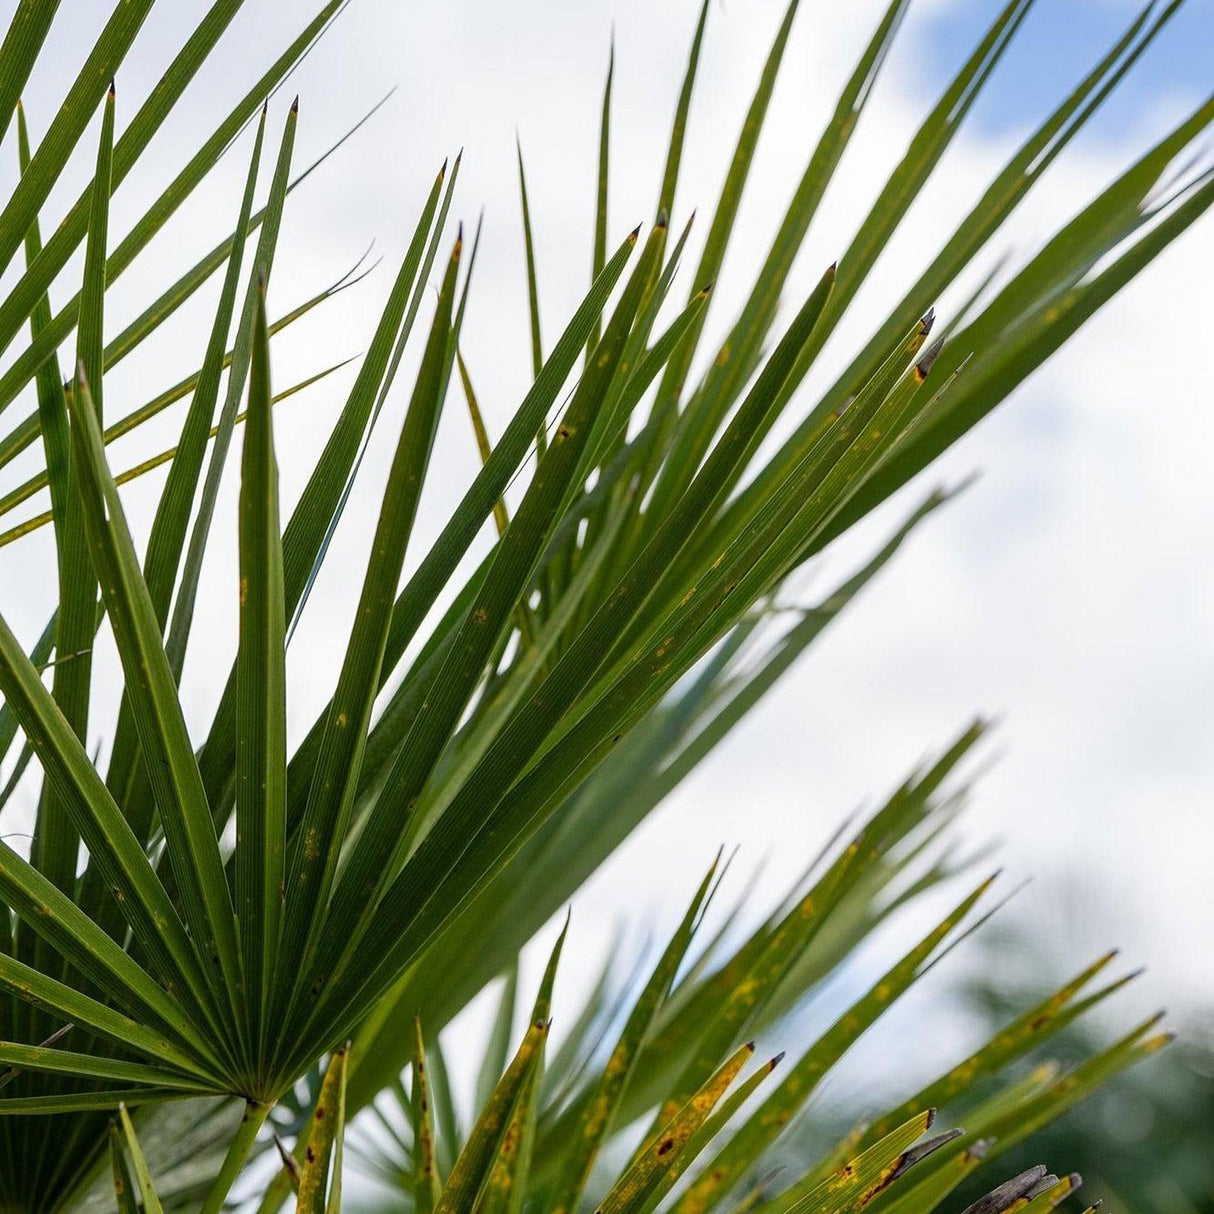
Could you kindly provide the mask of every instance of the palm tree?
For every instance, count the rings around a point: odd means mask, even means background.
[[[535,377],[495,446],[487,439],[460,341],[478,240],[447,228],[460,159],[437,172],[350,390],[335,406],[323,451],[289,517],[280,516],[274,403],[321,377],[274,390],[270,338],[349,281],[272,320],[266,303],[287,194],[305,175],[292,167],[298,106],[286,112],[264,206],[255,208],[271,96],[343,6],[325,3],[120,241],[110,233],[109,203],[243,5],[215,0],[118,138],[114,84],[154,0],[118,3],[35,149],[18,100],[60,5],[20,0],[0,50],[0,134],[14,128],[22,174],[0,212],[0,262],[13,269],[0,309],[0,344],[20,347],[0,379],[0,409],[22,414],[0,437],[0,467],[39,442],[45,466],[0,499],[8,514],[46,488],[51,510],[10,525],[0,544],[53,527],[58,607],[37,639],[23,641],[0,615],[0,753],[43,774],[29,850],[0,846],[1,1004],[0,1205],[16,1210],[72,1209],[98,1175],[108,1145],[122,1210],[163,1204],[138,1140],[166,1142],[187,1166],[177,1199],[217,1212],[280,1114],[299,1132],[263,1203],[338,1208],[344,1120],[394,1094],[412,1129],[398,1125],[413,1204],[446,1211],[577,1205],[608,1132],[649,1116],[650,1127],[599,1208],[645,1210],[661,1201],[767,1075],[745,1077],[748,1033],[779,1020],[897,908],[953,874],[936,850],[959,805],[946,781],[982,732],[973,727],[853,834],[845,831],[782,906],[745,940],[689,949],[722,870],[715,864],[630,1011],[588,1004],[587,1022],[623,1032],[608,1058],[576,1034],[546,1091],[542,1072],[555,954],[517,1054],[507,1063],[508,1016],[486,1055],[483,1111],[468,1131],[430,1128],[415,1012],[430,1038],[528,942],[622,839],[741,717],[948,493],[931,493],[867,567],[785,626],[785,583],[983,417],[1203,212],[1214,197],[1210,168],[1184,155],[1214,116],[1209,99],[1086,205],[1021,266],[988,279],[936,338],[932,302],[985,254],[1006,218],[1179,7],[1149,5],[1013,155],[965,220],[820,397],[806,401],[801,384],[1025,18],[1029,0],[1009,0],[924,120],[844,252],[784,321],[777,313],[790,267],[860,118],[907,3],[890,2],[847,82],[725,342],[706,349],[706,316],[799,3],[791,0],[762,71],[682,303],[675,301],[691,222],[673,228],[682,147],[709,9],[700,10],[653,220],[620,237],[606,214],[612,75],[604,98],[592,283],[553,346],[541,348],[533,258],[528,259]],[[1007,1144],[1166,1039],[1147,1023],[1058,1082],[1007,1088],[965,1134],[914,1144],[970,1075],[950,1075],[818,1161],[763,1209],[844,1210],[875,1202],[931,1210],[998,1141]],[[286,663],[291,640],[414,332],[420,345],[344,658],[329,701],[297,747],[287,747]],[[745,1183],[824,1067],[977,916],[984,879],[820,1041],[675,1200],[684,1211],[717,1207]],[[240,424],[239,643],[208,732],[191,737],[178,693],[225,464]],[[107,342],[106,290],[167,224],[227,148],[253,145],[232,233]],[[106,373],[218,273],[222,287],[196,372],[120,419],[106,415]],[[485,460],[434,542],[403,576],[442,409],[457,375]],[[1022,1046],[1107,995],[1088,988],[1102,961],[968,1065],[1000,1070]],[[105,769],[85,749],[98,630],[113,638],[124,678]],[[176,446],[157,460],[115,474],[106,444],[188,396]],[[39,218],[99,107],[102,118],[91,183],[44,243]],[[136,545],[119,484],[169,464],[145,545]],[[1050,1209],[1075,1183],[1037,1174],[998,1198]],[[79,294],[55,312],[49,287],[82,247]],[[522,494],[511,515],[503,494],[521,476]],[[745,1201],[768,1201],[762,1175]]]

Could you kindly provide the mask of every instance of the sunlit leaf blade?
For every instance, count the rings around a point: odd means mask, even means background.
[[[105,358],[107,369],[134,351],[197,292],[217,269],[228,261],[236,237],[235,233],[222,241],[171,285],[106,346]],[[77,296],[58,311],[48,326],[0,375],[0,411],[8,407],[62,341],[71,334],[77,322],[79,300]],[[347,141],[378,109],[382,101],[292,180],[288,192],[301,184]],[[128,250],[129,236],[107,260],[107,281],[113,282],[143,246]],[[255,229],[265,220],[267,212],[264,207],[250,218],[249,229]],[[258,93],[252,98],[249,116],[262,104],[264,94]],[[157,229],[153,227],[145,233],[145,241],[150,239]],[[232,130],[233,135],[243,124],[243,120]],[[168,220],[165,214],[158,222]]]
[[[124,1105],[119,1107],[119,1115],[121,1120],[122,1132],[138,1184],[143,1208],[146,1214],[163,1214],[163,1209],[132,1121],[127,1109]]]
[[[346,1052],[343,1048],[332,1056],[326,1069],[324,1082],[318,1100],[317,1111],[323,1115],[315,1117],[315,1129],[309,1141],[300,1176],[297,1207],[301,1214],[322,1214],[326,1205],[326,1193],[331,1182],[341,1198],[340,1158],[336,1151],[336,1144],[340,1144],[344,1126]]]
[[[85,128],[152,7],[152,0],[133,0],[114,11],[74,80],[31,161],[30,165],[0,211],[0,265],[7,266],[37,215]],[[0,312],[15,322],[5,335],[0,336],[0,347],[6,346],[28,312],[9,296],[0,307]],[[41,295],[45,282],[33,296]]]
[[[161,630],[166,627],[208,436],[212,423],[240,274],[244,244],[243,234],[247,231],[264,136],[265,116],[264,109],[257,130],[236,229],[238,237],[234,242],[202,366],[153,522],[144,563],[145,579]],[[150,823],[134,817],[137,802],[134,784],[139,778],[137,737],[129,716],[129,702],[122,705],[107,782],[121,803],[129,808],[137,835],[146,839]],[[147,807],[148,797],[139,798]]]
[[[436,1162],[434,1113],[430,1091],[426,1050],[423,1042],[420,1018],[415,1018],[415,1047],[411,1066],[412,1084],[411,1099],[414,1134],[413,1163],[414,1182],[412,1192],[417,1214],[431,1214],[440,1196],[441,1184]]]
[[[156,804],[170,847],[170,861],[199,962],[215,996],[235,1003],[239,980],[233,910],[214,827],[177,694],[175,681],[117,491],[106,462],[102,435],[87,381],[79,374],[70,397],[74,465],[81,469],[78,483],[91,556],[123,662],[123,670]]]
[[[136,480],[173,461],[177,452],[177,447],[170,447],[115,474],[115,482],[120,486]],[[0,533],[0,548],[14,542],[53,522],[53,511],[43,511]],[[311,375],[272,396],[272,403],[276,406],[347,366],[354,359],[346,359]],[[45,485],[35,478],[20,489],[28,497]],[[247,410],[236,415],[235,424],[242,425],[247,418]],[[212,426],[207,436],[208,441],[216,437],[219,427]],[[0,502],[0,514],[4,510]]]
[[[106,445],[133,431],[194,391],[200,378],[200,371],[195,371],[137,408],[110,422],[105,429]],[[370,269],[360,272],[361,261],[338,280],[276,319],[270,327],[271,337],[283,330],[335,295],[355,285],[370,273]],[[4,467],[38,439],[40,431],[40,418],[36,413],[29,415],[0,439],[0,468]],[[0,498],[0,513],[4,513],[46,485],[45,470],[30,478],[24,485]],[[235,350],[228,348],[222,363],[225,369],[231,365]],[[52,359],[42,361],[44,371],[48,361]],[[112,342],[107,345],[107,350],[114,346]]]
[[[325,448],[283,533],[285,601],[289,617],[293,615],[352,467],[390,359],[392,348],[406,309],[441,188],[441,173],[433,187],[375,332],[344,407],[327,440]],[[199,762],[212,804],[222,805],[230,785],[236,726],[235,673],[231,672],[207,739],[200,751]]]
[[[612,100],[615,60],[615,42],[613,29],[609,53],[600,117],[594,235],[591,269],[591,283],[595,281],[601,274],[606,262],[609,206],[610,134]],[[602,333],[597,319],[587,339],[586,355],[588,360]]]
[[[905,956],[876,981],[870,989],[840,1015],[829,1030],[803,1056],[788,1067],[780,1085],[746,1123],[739,1128],[674,1207],[678,1214],[691,1214],[709,1209],[715,1200],[730,1190],[810,1098],[820,1080],[869,1026],[924,972],[930,956],[965,917],[990,886],[989,881],[983,883]]]
[[[604,334],[590,372],[581,381],[503,541],[476,601],[462,622],[452,649],[435,679],[425,712],[412,730],[373,813],[350,859],[337,899],[342,909],[349,907],[359,920],[354,933],[347,930],[341,913],[332,920],[329,960],[340,948],[344,964],[323,964],[330,990],[337,991],[336,980],[351,962],[357,972],[367,972],[355,949],[383,953],[379,936],[388,921],[407,922],[408,912],[376,910],[375,899],[393,877],[392,859],[399,853],[404,832],[393,805],[409,805],[420,795],[431,767],[479,681],[481,667],[528,584],[571,478],[575,475],[589,435],[591,421],[606,392],[640,300],[647,268],[642,258]],[[449,809],[423,841],[417,862],[426,867],[433,863],[427,849],[437,851],[439,872],[451,850],[457,854],[467,842]],[[394,886],[412,902],[421,892],[406,869]],[[414,942],[402,938],[394,948],[402,950]],[[646,254],[657,256],[653,240]]]
[[[321,33],[345,0],[329,0],[228,114],[112,253],[106,270],[111,281],[118,276],[171,217],[265,99]],[[120,182],[133,167],[241,5],[244,0],[216,0],[133,120],[115,148],[115,182]],[[6,346],[20,325],[22,316],[65,264],[87,229],[88,192],[80,197],[35,266],[19,282],[0,305],[0,347]],[[83,103],[86,75],[93,97],[99,101],[106,84],[115,78],[117,63],[112,60],[121,42],[130,43],[151,6],[150,2],[124,5],[108,25],[55,121],[62,139],[69,125],[79,120],[71,107],[78,89]],[[66,309],[56,317],[57,342],[67,335],[76,321],[71,309]],[[48,163],[64,150],[47,132],[38,150]],[[28,200],[13,198],[5,209],[5,217],[20,202],[30,205],[35,189]],[[20,231],[22,236],[34,217],[31,211]],[[11,398],[0,393],[1,409]],[[11,252],[0,260],[7,264]]]
[[[28,737],[35,746],[47,778],[64,803],[86,847],[121,906],[126,919],[142,948],[147,951],[162,982],[181,999],[187,991],[196,999],[202,994],[203,980],[185,930],[145,854],[104,785],[82,745],[40,681],[39,675],[4,622],[0,617],[0,689]]]
[[[5,134],[15,109],[19,107],[19,99],[38,57],[59,5],[59,0],[20,0],[0,47],[0,139]]]
[[[481,1109],[485,1105],[504,1072],[509,1060],[510,1043],[512,1039],[518,992],[519,973],[517,959],[504,976],[498,1003],[476,1083],[476,1107]]]
[[[538,376],[544,361],[540,326],[538,286],[531,218],[521,144],[516,139],[520,200],[524,237],[532,367],[533,376]],[[541,429],[540,433],[541,453],[545,437]],[[596,266],[596,275],[600,268]]]
[[[285,885],[287,721],[285,657],[285,616],[277,465],[273,433],[268,335],[263,292],[255,310],[249,393],[249,415],[244,434],[240,512],[240,630],[237,669],[240,726],[236,762],[235,907],[239,922],[250,1041],[263,1051],[268,1029],[265,1021],[277,959]]]
[[[861,1209],[870,1204],[910,1169],[936,1154],[959,1136],[957,1131],[947,1131],[916,1144],[916,1140],[934,1124],[935,1111],[929,1110],[891,1132],[877,1143],[826,1178],[807,1185],[795,1185],[774,1207],[792,1214],[840,1214],[844,1211]]]
[[[296,101],[288,112],[247,290],[238,326],[234,356],[229,370],[225,397],[218,421],[219,431],[213,443],[166,637],[166,649],[176,681],[180,681],[193,619],[202,564],[239,403],[249,368],[255,315],[260,293],[268,289],[289,181],[299,108]]]
[[[740,133],[692,282],[693,292],[716,280],[720,272],[773,92],[800,0],[790,0],[770,50]],[[659,415],[665,414],[677,401],[683,390],[706,316],[702,313],[695,323],[691,338],[670,360],[664,374],[655,409]]]
[[[569,1214],[577,1208],[602,1144],[612,1127],[612,1122],[641,1045],[662,1002],[666,998],[702,916],[719,861],[719,857],[703,879],[684,916],[636,1001],[597,1085],[586,1097],[577,1124],[575,1140],[564,1154],[562,1167],[549,1201],[548,1214]]]
[[[138,1214],[137,1195],[133,1178],[123,1145],[123,1139],[116,1125],[111,1121],[108,1134],[112,1181],[116,1206],[119,1214]]]
[[[670,216],[673,211],[674,201],[681,164],[691,102],[698,71],[709,7],[708,0],[703,1],[692,41],[688,59],[676,107],[658,199],[656,214]]]
[[[358,904],[348,901],[343,890],[357,860],[350,859],[326,921],[326,912],[357,791],[360,762],[380,675],[392,604],[409,540],[443,402],[441,392],[463,239],[457,239],[450,258],[431,331],[396,449],[357,614],[328,719],[304,815],[292,847],[287,878],[288,907],[284,925],[280,973],[294,980],[286,989],[307,994],[309,1004],[325,986],[312,971],[315,964],[324,975],[330,953],[325,936],[343,932],[358,913]],[[294,1011],[294,996],[285,1013]]]
[[[539,1064],[549,1025],[546,1021],[530,1024],[518,1050],[470,1132],[467,1140],[447,1179],[435,1208],[436,1214],[456,1214],[473,1208],[488,1183],[493,1164],[531,1074]]]
[[[523,1209],[536,1134],[543,1074],[543,1055],[546,1039],[541,1045],[541,1057],[526,1078],[508,1127],[501,1141],[485,1188],[477,1207],[480,1214],[517,1214]],[[570,919],[568,914],[549,956],[531,1012],[531,1024],[549,1023],[555,979],[568,931]]]
[[[89,566],[87,543],[78,499],[81,474],[75,454],[68,452],[68,492],[59,494],[64,513],[56,545],[59,558],[59,601],[55,647],[57,654],[81,654],[79,660],[56,664],[53,675],[53,696],[78,737],[84,740],[88,726],[92,670],[91,651],[96,621],[97,580]],[[109,226],[109,203],[115,115],[115,93],[112,85],[106,93],[88,217],[88,233],[81,296],[77,349],[78,364],[99,370],[103,338],[106,252]],[[62,802],[52,792],[42,802],[31,847],[35,866],[62,890],[70,889],[75,880],[80,839]],[[66,398],[63,390],[53,391],[43,375],[39,409],[51,422],[55,437],[46,444],[48,464],[62,464],[66,414],[58,413]],[[58,976],[63,969],[51,962],[41,939],[34,951],[34,965]],[[45,1026],[35,1022],[33,1040],[41,1036]],[[33,160],[23,171],[22,180],[33,170]],[[99,419],[101,404],[99,395],[95,403]]]
[[[332,513],[305,583],[294,606],[288,642],[302,613],[341,519],[409,340],[422,298],[442,239],[462,160],[462,153],[457,155],[448,177],[419,269],[414,271],[416,277],[386,372],[379,386],[374,409],[363,435],[359,451],[347,473],[341,495]],[[458,334],[480,234],[479,222],[466,273],[464,290],[456,314],[455,333],[450,346],[452,352],[458,347]],[[406,256],[405,266],[414,266],[414,248],[420,249],[425,216],[415,235],[415,244]],[[444,400],[451,365],[448,357],[441,381],[440,394]],[[446,174],[445,161],[438,178],[440,184]]]
[[[705,1122],[754,1052],[754,1043],[747,1043],[735,1051],[685,1104],[649,1138],[636,1153],[630,1165],[597,1208],[602,1214],[631,1214],[642,1209],[668,1169],[675,1163],[691,1138]]]
[[[462,355],[457,351],[456,360],[460,380],[471,421],[478,451],[482,465],[488,461],[492,452],[492,446],[470,375]],[[509,523],[509,513],[504,499],[500,498],[493,505],[493,514],[499,538],[504,533]]]

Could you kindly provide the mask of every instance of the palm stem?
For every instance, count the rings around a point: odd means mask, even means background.
[[[270,1105],[250,1100],[246,1102],[244,1114],[219,1171],[211,1185],[201,1208],[200,1214],[220,1214],[230,1190],[246,1161],[258,1134],[270,1111]]]

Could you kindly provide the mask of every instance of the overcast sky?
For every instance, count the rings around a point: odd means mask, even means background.
[[[1023,389],[928,473],[923,484],[983,472],[976,486],[930,522],[799,668],[578,899],[576,917],[593,939],[623,910],[673,913],[719,840],[744,843],[744,858],[769,857],[769,896],[801,866],[845,811],[885,790],[978,711],[999,714],[998,765],[982,782],[964,830],[974,846],[996,835],[1013,876],[1036,878],[1024,908],[1062,962],[1120,943],[1154,969],[1148,1001],[1181,1004],[1213,995],[1210,795],[1214,792],[1214,605],[1210,266],[1214,265],[1214,225],[1208,221],[1170,250]],[[443,158],[464,147],[457,216],[486,219],[463,347],[495,435],[525,390],[529,355],[514,157],[516,129],[526,150],[546,332],[555,333],[583,292],[588,272],[598,105],[613,21],[617,54],[611,197],[612,239],[650,216],[697,0],[513,0],[403,4],[398,0],[356,0],[271,108],[275,141],[292,91],[301,92],[298,163],[305,163],[393,86],[394,98],[334,162],[289,200],[270,306],[280,313],[344,271],[372,241],[387,263],[375,276],[275,342],[274,375],[280,385],[363,348],[430,180]],[[875,316],[929,258],[1016,144],[1133,16],[1122,0],[1044,0],[821,361],[836,370]],[[987,0],[914,0],[906,27],[799,261],[788,294],[798,298],[837,255],[921,117],[995,11]],[[803,3],[712,317],[719,333],[754,271],[837,93],[883,5]],[[1213,73],[1214,5],[1191,0],[1121,95],[1049,173],[1003,238],[1021,254],[1203,97]],[[715,203],[723,168],[784,2],[733,0],[711,11],[674,224]],[[124,232],[210,127],[216,96],[233,99],[301,21],[298,2],[250,0],[221,53],[114,200],[115,229]],[[293,647],[292,722],[308,724],[336,673],[387,459],[377,445]],[[248,138],[111,294],[109,333],[231,226],[245,169]],[[203,580],[210,612],[182,689],[194,727],[205,728],[234,644],[234,493],[228,493],[215,523],[216,550]],[[201,357],[213,295],[207,294],[106,382],[107,409],[116,417],[176,380]],[[2,611],[32,642],[55,589],[52,549],[44,534],[0,551]],[[203,6],[197,0],[159,4],[118,79],[119,131]],[[278,423],[285,498],[294,501],[350,377],[348,372],[297,401]],[[431,536],[476,466],[465,416],[449,408],[420,525]],[[45,64],[75,64],[110,5],[65,0]],[[895,522],[905,497],[829,559],[818,586],[843,573]],[[62,72],[41,70],[25,99],[36,138],[61,98]],[[176,416],[113,453],[119,468],[170,442]],[[162,482],[150,479],[128,496],[142,526]],[[51,199],[60,214],[88,175],[83,162]],[[80,271],[74,262],[56,291],[63,300]],[[109,717],[99,711],[93,730],[104,746]]]

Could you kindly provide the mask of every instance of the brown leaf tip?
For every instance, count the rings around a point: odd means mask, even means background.
[[[937,1135],[907,1150],[904,1155],[899,1171],[903,1171],[935,1152],[962,1135],[963,1131],[959,1127]]]
[[[297,94],[293,100],[290,110],[291,115],[297,115],[299,110],[299,95]]]
[[[659,211],[656,221],[655,227],[659,229],[666,229],[669,225],[669,216],[666,208],[662,207]]]
[[[1024,1198],[1030,1201],[1036,1197],[1047,1192],[1059,1183],[1059,1178],[1056,1174],[1048,1173],[1039,1179],[1036,1183],[1031,1186],[1025,1194]]]
[[[916,370],[921,381],[926,379],[939,356],[943,348],[945,338],[941,337],[936,340],[919,359],[916,365]]]
[[[1005,1182],[966,1208],[963,1214],[1001,1214],[1010,1207],[1020,1201],[1047,1173],[1046,1165],[1037,1165]]]

